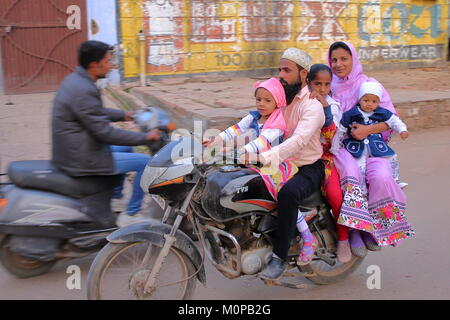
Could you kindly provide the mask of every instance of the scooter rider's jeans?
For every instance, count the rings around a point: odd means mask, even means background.
[[[133,152],[133,148],[128,146],[111,146],[111,150],[113,154],[116,173],[123,174],[119,185],[114,190],[113,198],[118,199],[123,197],[123,186],[126,172],[136,172],[136,174],[133,185],[132,195],[127,207],[127,214],[132,215],[138,213],[141,208],[144,193],[140,186],[141,177],[147,164],[151,159],[151,157],[145,154]]]

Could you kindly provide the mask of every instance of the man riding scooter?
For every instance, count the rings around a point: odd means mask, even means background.
[[[143,194],[139,184],[140,174],[150,159],[147,155],[128,152],[115,152],[117,145],[128,146],[145,144],[152,149],[167,141],[169,127],[160,123],[156,108],[151,107],[134,113],[103,108],[100,91],[95,84],[96,80],[105,77],[112,67],[110,60],[111,55],[109,46],[101,42],[89,41],[82,44],[79,50],[79,58],[80,66],[64,80],[55,97],[52,118],[52,136],[53,140],[52,161],[42,160],[16,161],[9,163],[7,176],[10,182],[1,185],[0,204],[0,261],[9,272],[21,278],[33,277],[48,272],[58,260],[83,257],[97,251],[106,244],[105,237],[120,226],[143,221],[141,217],[127,217],[117,221],[111,210],[111,199],[114,187],[120,187],[120,180],[126,172],[136,171],[137,175],[132,197],[129,206],[136,210],[127,213],[134,213],[140,209]],[[149,133],[126,131],[111,126],[112,121],[133,120]]]
[[[113,67],[112,61],[111,46],[98,41],[85,41],[79,49],[79,65],[74,72],[65,79],[58,90],[54,103],[52,118],[52,164],[65,173],[73,177],[98,176],[102,180],[102,176],[121,175],[134,171],[137,173],[130,202],[127,208],[127,212],[123,212],[116,222],[120,227],[141,221],[145,219],[139,212],[144,194],[139,185],[140,177],[150,157],[144,154],[132,153],[111,145],[129,146],[144,145],[160,137],[158,129],[154,129],[148,133],[135,132],[119,129],[112,126],[111,122],[132,120],[133,113],[103,107],[100,91],[94,83],[99,79],[105,78]]]

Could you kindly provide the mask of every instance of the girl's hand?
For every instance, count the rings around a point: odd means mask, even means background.
[[[221,143],[222,142],[222,138],[219,136],[217,136],[210,139],[205,139],[202,143],[204,147],[212,147],[216,145]]]
[[[402,132],[400,133],[400,137],[404,140],[408,138],[409,136],[409,132],[407,131]]]
[[[205,139],[202,143],[203,146],[205,147],[209,147],[213,141],[213,139]]]
[[[310,99],[317,99],[323,106],[324,107],[328,107],[329,105],[329,104],[326,100],[326,98],[321,95],[321,94],[316,91],[313,91],[310,95]]]
[[[247,151],[241,155],[239,159],[239,161],[243,164],[247,166],[250,164],[257,164],[258,160],[259,162],[259,157],[257,153],[251,152],[247,152]]]

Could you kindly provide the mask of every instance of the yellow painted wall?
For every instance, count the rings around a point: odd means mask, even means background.
[[[448,0],[374,0],[370,1],[352,0],[319,1],[277,0],[249,0],[243,1],[223,0],[120,0],[120,13],[125,77],[137,77],[139,72],[138,31],[143,30],[146,36],[147,70],[149,75],[184,74],[277,68],[279,57],[285,48],[296,47],[306,50],[313,58],[315,63],[325,62],[328,47],[335,41],[349,41],[359,48],[360,58],[366,63],[417,62],[429,62],[446,59],[448,47]]]

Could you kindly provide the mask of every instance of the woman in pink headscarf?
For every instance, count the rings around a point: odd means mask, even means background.
[[[335,155],[334,162],[340,176],[341,186],[343,193],[343,200],[338,223],[352,228],[350,232],[350,242],[351,250],[354,255],[362,257],[367,254],[367,249],[374,251],[380,250],[380,246],[395,245],[400,241],[413,235],[414,231],[404,218],[406,206],[406,196],[392,177],[392,164],[384,158],[369,158],[366,176],[363,177],[355,159],[342,147]],[[356,50],[349,42],[337,42],[332,44],[328,52],[329,64],[333,72],[333,78],[331,88],[333,98],[340,103],[344,113],[358,104],[359,91],[363,82],[378,82],[364,74],[362,65],[358,58]],[[389,126],[384,123],[369,125],[355,124],[352,133],[353,137],[358,140],[363,140],[371,134],[382,133],[384,139],[388,140],[390,136]],[[397,115],[388,92],[383,88],[383,93],[379,106]]]

